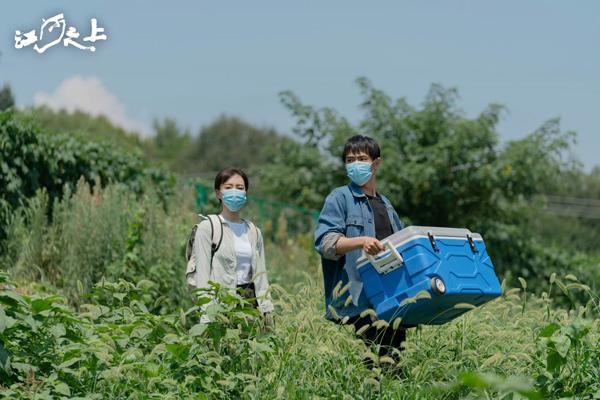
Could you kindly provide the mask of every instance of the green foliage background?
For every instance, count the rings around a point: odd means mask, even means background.
[[[261,188],[265,192],[289,202],[319,209],[325,197],[333,188],[347,183],[341,160],[343,145],[350,136],[362,134],[374,137],[382,148],[382,166],[377,175],[378,190],[390,198],[403,221],[408,225],[466,227],[483,235],[498,271],[504,276],[523,276],[532,281],[547,279],[552,270],[575,270],[594,281],[598,276],[597,269],[581,264],[575,250],[597,250],[597,246],[555,246],[562,241],[547,239],[564,237],[560,229],[551,233],[543,227],[546,220],[557,221],[540,215],[545,203],[545,194],[573,193],[565,183],[571,176],[583,181],[587,178],[569,152],[576,134],[560,131],[559,119],[552,119],[524,138],[501,145],[496,127],[505,108],[493,103],[474,118],[467,117],[457,106],[458,92],[433,84],[420,108],[412,106],[404,99],[393,99],[361,77],[357,82],[363,96],[364,117],[354,125],[331,108],[316,109],[303,103],[291,92],[281,93],[282,102],[297,119],[295,132],[298,142],[280,144],[274,151],[274,163],[260,169]],[[598,229],[586,230],[581,222],[571,220],[572,230],[590,232],[597,238]]]
[[[40,130],[35,121],[21,116],[16,117],[13,111],[0,112],[0,212],[0,241],[5,238],[4,228],[11,217],[13,210],[22,205],[26,199],[33,197],[38,189],[44,188],[49,196],[50,207],[55,199],[61,197],[64,190],[73,190],[75,184],[82,176],[88,183],[98,180],[104,184],[112,182],[125,186],[134,193],[141,195],[149,182],[156,184],[164,202],[167,194],[171,191],[175,181],[172,174],[150,166],[143,160],[139,151],[129,153],[109,144],[90,141],[68,134],[48,134]]]
[[[255,127],[235,117],[224,116],[193,134],[169,118],[153,123],[154,137],[144,140],[111,124],[106,118],[44,109],[12,110],[0,113],[0,269],[8,272],[0,274],[0,398],[325,398],[394,399],[417,398],[600,398],[600,335],[598,286],[600,282],[599,226],[597,221],[546,214],[547,195],[600,199],[600,168],[586,174],[569,153],[575,134],[561,131],[558,119],[552,119],[523,139],[502,144],[496,129],[505,109],[493,103],[475,117],[467,117],[458,106],[458,91],[433,85],[420,106],[413,106],[404,99],[393,99],[362,77],[357,82],[363,98],[364,117],[354,124],[331,108],[313,108],[290,92],[281,92],[282,103],[298,121],[291,135],[282,135],[267,127]],[[399,363],[377,355],[377,348],[367,348],[351,331],[324,320],[322,279],[318,257],[313,248],[311,225],[297,222],[305,214],[271,207],[261,227],[266,234],[267,265],[276,307],[275,327],[267,330],[257,312],[238,296],[213,287],[222,304],[205,311],[217,319],[209,325],[198,325],[203,297],[193,302],[184,282],[184,246],[192,224],[197,222],[194,185],[199,179],[208,185],[216,170],[234,163],[250,171],[251,197],[259,195],[307,209],[320,209],[325,195],[347,181],[340,158],[343,142],[357,132],[375,137],[383,148],[383,166],[378,175],[378,189],[390,198],[406,224],[467,227],[482,234],[504,286],[504,296],[445,325],[411,329]],[[247,212],[254,218],[261,215],[259,204],[250,203]],[[216,202],[211,197],[205,211],[215,210]]]

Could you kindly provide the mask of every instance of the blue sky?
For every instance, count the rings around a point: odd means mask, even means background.
[[[460,105],[469,116],[474,116],[492,101],[507,105],[508,111],[498,128],[504,141],[525,136],[550,118],[561,117],[562,128],[579,133],[575,153],[588,169],[600,162],[600,1],[561,2],[557,1],[382,1],[376,2],[340,1],[271,1],[237,2],[112,0],[79,2],[31,0],[19,2],[4,2],[0,9],[0,83],[9,82],[20,106],[43,103],[68,107],[79,106],[93,112],[106,112],[116,123],[148,133],[153,118],[173,117],[182,125],[195,131],[223,113],[240,116],[256,124],[273,126],[283,132],[290,132],[294,121],[278,100],[278,93],[289,88],[305,102],[317,106],[332,106],[353,121],[360,119],[360,95],[354,80],[362,75],[394,97],[406,97],[412,104],[420,104],[432,82],[459,89]],[[83,36],[89,33],[91,18],[97,18],[109,39],[98,43],[96,53],[56,46],[39,55],[32,48],[14,49],[14,30],[38,30],[42,20],[63,11],[68,26],[76,26]]]

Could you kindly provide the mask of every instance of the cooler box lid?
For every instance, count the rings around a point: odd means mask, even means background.
[[[395,259],[398,264],[403,262],[402,256],[397,251],[398,248],[413,240],[420,238],[447,239],[463,239],[468,240],[469,236],[473,240],[484,240],[479,233],[472,233],[469,229],[463,228],[432,227],[422,226],[409,226],[389,236],[381,241],[386,249],[376,255],[371,257],[363,252],[357,261],[357,269],[374,262],[375,264],[384,263],[393,269],[394,265],[389,265],[389,260]]]

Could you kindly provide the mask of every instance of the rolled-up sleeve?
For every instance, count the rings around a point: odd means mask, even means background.
[[[323,257],[329,259],[336,260],[343,256],[336,254],[336,245],[339,238],[343,236],[341,233],[333,232],[325,234],[322,240],[322,253]]]
[[[342,256],[336,254],[336,244],[339,238],[345,235],[345,213],[343,205],[343,197],[333,192],[326,199],[320,214],[317,227],[315,231],[315,248],[324,258],[336,260]]]

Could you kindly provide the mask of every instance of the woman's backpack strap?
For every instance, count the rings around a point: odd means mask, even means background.
[[[209,221],[211,225],[211,237],[212,235],[211,244],[211,258],[212,258],[221,245],[223,238],[223,221],[219,215],[211,214],[206,217]]]

